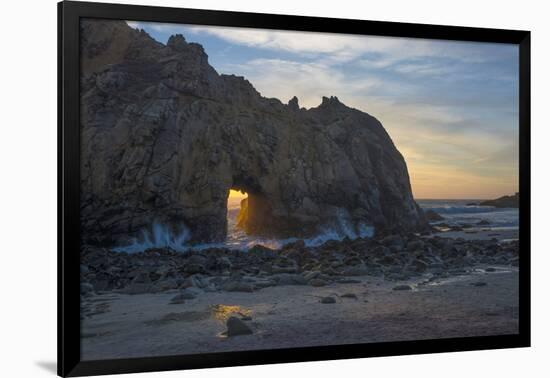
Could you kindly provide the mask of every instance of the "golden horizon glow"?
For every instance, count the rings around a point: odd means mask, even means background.
[[[478,200],[489,199],[495,199],[507,195],[512,195],[518,191],[518,184],[516,180],[503,177],[483,177],[454,169],[450,167],[435,167],[425,166],[421,164],[410,164],[408,168],[414,199],[474,199]]]
[[[228,197],[232,199],[243,199],[248,197],[248,195],[245,191],[244,193],[240,191],[232,189],[230,189]]]

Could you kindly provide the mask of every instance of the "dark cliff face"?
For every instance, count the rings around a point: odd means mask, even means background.
[[[262,97],[246,79],[230,75],[219,75],[208,63],[208,58],[201,45],[186,42],[183,36],[172,36],[165,46],[120,21],[84,20],[82,24],[81,132],[81,192],[82,234],[85,242],[120,243],[148,228],[155,222],[170,226],[175,231],[184,225],[190,229],[193,241],[221,241],[226,235],[226,205],[229,188],[241,189],[249,193],[245,230],[251,233],[275,236],[303,236],[316,232],[319,227],[344,222],[353,226],[373,226],[377,229],[396,228],[409,231],[423,228],[426,224],[422,212],[413,200],[406,164],[379,121],[367,114],[343,105],[336,97],[324,98],[320,106],[308,110],[300,109],[296,97],[287,104]]]

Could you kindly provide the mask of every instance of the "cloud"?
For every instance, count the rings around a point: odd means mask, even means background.
[[[396,64],[401,61],[424,57],[446,57],[470,63],[478,63],[486,61],[490,57],[479,48],[485,44],[479,43],[453,42],[451,47],[447,41],[393,37],[337,34],[333,33],[290,31],[244,28],[169,24],[145,22],[136,22],[128,21],[129,26],[136,28],[142,28],[170,34],[204,34],[216,37],[233,44],[274,51],[282,51],[301,55],[305,57],[322,59],[327,64],[335,64],[355,60],[367,54],[373,54],[377,55],[374,65],[379,67]],[[370,62],[367,58],[364,62]]]
[[[335,95],[343,100],[361,94],[373,93],[382,86],[382,82],[374,77],[366,77],[356,80],[348,77],[340,70],[322,63],[293,61],[278,59],[254,59],[244,64],[228,65],[224,66],[224,70],[247,77],[264,97],[274,97],[286,102],[295,95],[300,99],[300,106],[308,108],[318,106],[323,96]]]

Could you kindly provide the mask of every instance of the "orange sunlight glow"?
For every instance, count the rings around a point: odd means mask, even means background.
[[[248,197],[248,195],[247,194],[237,190],[231,189],[230,188],[229,194],[229,198],[232,199],[243,199]]]

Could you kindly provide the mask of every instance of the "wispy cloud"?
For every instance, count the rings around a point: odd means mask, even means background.
[[[263,95],[267,97],[276,97],[286,102],[295,95],[299,98],[301,106],[308,108],[318,106],[322,97],[334,95],[338,96],[343,100],[347,99],[351,100],[355,96],[373,93],[384,84],[375,77],[366,77],[356,80],[347,77],[343,71],[322,63],[292,61],[277,59],[255,59],[243,64],[237,64],[224,66],[225,70],[245,76],[254,84],[256,89]]]
[[[146,28],[159,32],[174,34],[179,33],[204,34],[216,37],[231,43],[261,49],[290,52],[308,57],[322,57],[326,63],[339,63],[354,60],[366,54],[378,54],[376,65],[389,65],[401,61],[424,57],[447,57],[470,63],[479,63],[484,62],[490,57],[483,53],[483,43],[467,43],[457,42],[450,48],[448,42],[444,41],[390,37],[354,35],[346,35],[331,33],[305,32],[209,26],[183,25],[155,23],[127,22],[133,28]],[[414,46],[410,45],[414,40]]]

